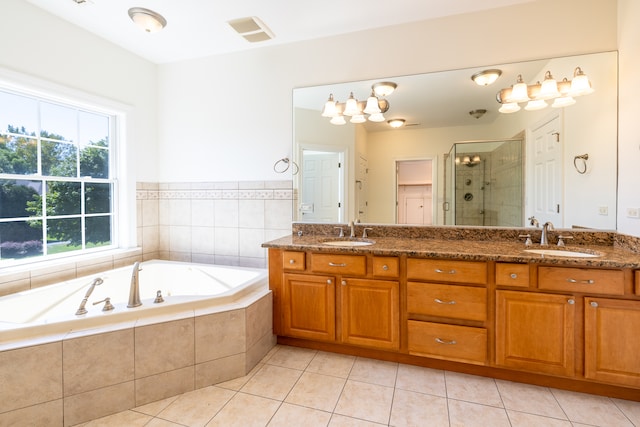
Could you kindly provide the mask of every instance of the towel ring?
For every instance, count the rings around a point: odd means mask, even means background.
[[[295,175],[299,172],[299,168],[296,162],[293,161],[286,157],[275,162],[273,168],[276,173],[283,173],[289,170],[290,166],[292,166],[292,174]],[[282,162],[282,166],[278,166],[281,164]]]
[[[581,174],[585,174],[587,170],[587,163],[586,161],[588,160],[589,156],[588,154],[584,154],[582,155],[578,155],[574,157],[574,166],[578,173]],[[578,160],[582,161],[581,165],[578,164]]]

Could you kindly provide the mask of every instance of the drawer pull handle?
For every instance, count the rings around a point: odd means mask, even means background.
[[[329,262],[329,266],[334,267],[346,267],[347,265],[347,263],[339,263]]]
[[[511,273],[510,276],[511,279],[516,279],[518,277],[516,273]]]
[[[439,304],[443,304],[452,305],[456,304],[456,300],[444,301],[438,298],[435,298],[434,301]]]
[[[595,281],[591,279],[585,280],[578,280],[570,278],[567,279],[567,282],[572,283],[592,284],[596,283],[595,282]]]
[[[382,268],[384,271],[388,271],[389,269],[388,264],[387,266],[386,264],[382,266]]]
[[[435,338],[435,341],[440,344],[447,345],[454,345],[458,343],[454,340],[444,340],[440,338]]]
[[[456,274],[456,270],[454,269],[445,272],[444,270],[439,269],[435,269],[436,274],[437,273],[452,274]]]

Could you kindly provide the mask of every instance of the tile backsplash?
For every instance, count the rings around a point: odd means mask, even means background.
[[[292,181],[270,181],[239,182],[180,183],[138,183],[136,192],[138,244],[143,248],[143,259],[160,259],[266,268],[267,264],[266,250],[261,247],[262,243],[291,233],[293,188]]]

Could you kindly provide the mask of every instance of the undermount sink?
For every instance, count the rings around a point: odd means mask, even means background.
[[[366,246],[371,245],[375,243],[375,241],[363,239],[352,239],[348,240],[331,240],[323,241],[322,244],[332,246],[354,247],[357,246]]]
[[[552,256],[566,257],[585,258],[590,258],[602,256],[600,254],[585,252],[565,250],[553,249],[524,249],[525,252],[543,255]]]

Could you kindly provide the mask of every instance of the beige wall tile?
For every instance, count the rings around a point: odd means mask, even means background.
[[[257,343],[247,350],[246,355],[246,370],[249,371],[255,367],[275,346],[277,337],[270,332],[262,337]]]
[[[64,402],[64,426],[70,426],[126,410],[135,406],[134,389],[134,381],[129,381],[124,383],[118,384],[79,394],[65,397]]]
[[[74,263],[72,267],[66,266],[64,270],[49,273],[41,274],[31,277],[31,287],[35,288],[76,278],[76,270]]]
[[[134,337],[133,328],[125,330],[89,336],[63,341],[63,363],[64,395],[68,396],[132,380],[134,379]]]
[[[159,204],[157,199],[152,199],[150,200],[142,200],[142,216],[141,221],[137,224],[144,227],[151,226],[155,226],[159,224]]]
[[[0,414],[0,426],[63,426],[63,406],[62,399],[58,399],[52,401]]]
[[[195,318],[195,359],[196,363],[200,363],[244,352],[246,347],[245,309],[219,313],[203,316],[199,316]]]
[[[135,328],[135,377],[140,378],[193,365],[194,361],[194,318],[180,320]]]
[[[59,341],[55,343],[47,344],[7,351],[0,353],[0,376],[2,383],[0,390],[0,413],[62,398],[62,345]]]
[[[208,200],[204,199],[202,200],[192,200],[191,221],[191,226],[204,227],[214,227],[214,200]]]
[[[207,254],[214,255],[214,227],[191,227],[191,252],[201,254]]]
[[[135,388],[136,406],[142,405],[194,390],[194,365],[187,367],[135,380]]]
[[[160,246],[159,237],[158,226],[146,226],[142,228],[142,239],[141,243],[143,248],[143,253],[147,254],[151,252],[157,252]]]
[[[267,333],[271,333],[273,329],[272,326],[273,313],[272,308],[272,294],[270,293],[246,308],[246,334],[247,348],[251,348],[260,339]]]
[[[198,364],[195,367],[195,387],[196,389],[216,384],[238,378],[243,376],[247,373],[245,369],[246,363],[244,352],[230,356]]]
[[[110,258],[108,261],[92,264],[80,266],[79,264],[77,267],[77,277],[88,276],[97,274],[113,269],[113,260]]]
[[[25,278],[27,279],[22,279],[14,281],[3,282],[0,286],[0,296],[6,295],[23,291],[30,289],[31,285],[30,278]]]

